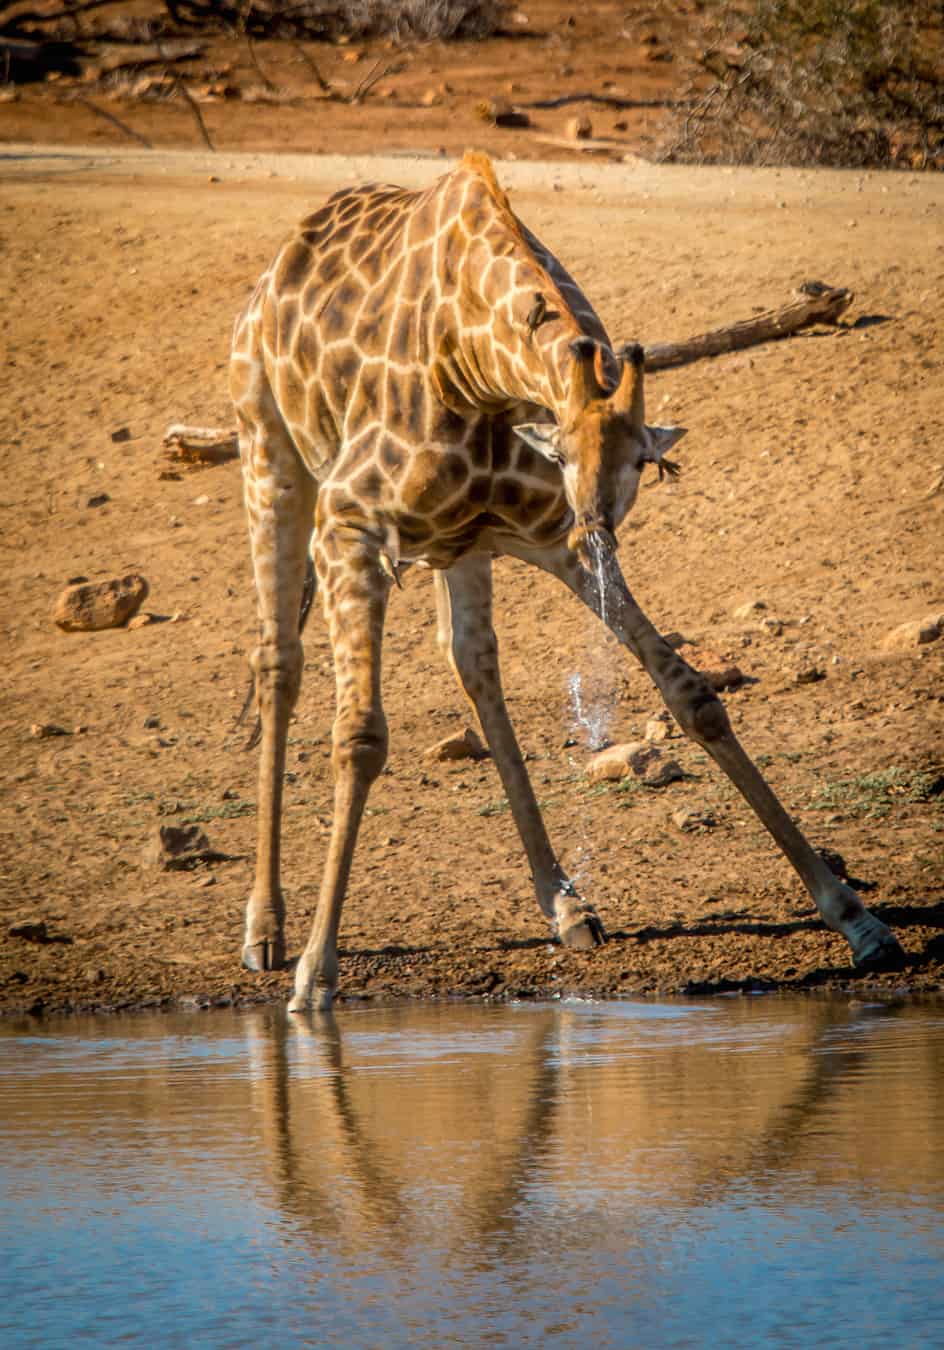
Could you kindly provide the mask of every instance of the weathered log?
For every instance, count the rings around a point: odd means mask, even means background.
[[[845,288],[830,287],[816,281],[806,281],[798,288],[796,300],[786,306],[681,342],[645,345],[645,370],[650,371],[668,369],[788,336],[814,323],[836,323],[853,299],[853,293]]]

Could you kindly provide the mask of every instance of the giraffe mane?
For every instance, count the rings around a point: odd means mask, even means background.
[[[507,227],[527,253],[535,265],[543,275],[549,295],[561,313],[565,313],[573,317],[571,309],[556,282],[538,257],[524,227],[514,212],[507,194],[498,181],[491,159],[487,153],[477,150],[466,150],[458,167],[480,178],[503,216]]]

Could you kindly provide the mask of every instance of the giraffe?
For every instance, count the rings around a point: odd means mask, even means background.
[[[797,871],[828,926],[844,935],[858,965],[900,960],[898,941],[811,847],[739,743],[718,696],[657,631],[631,595],[617,561],[614,532],[632,506],[645,465],[673,468],[665,455],[685,429],[646,425],[642,347],[614,348],[599,318],[565,268],[515,215],[486,155],[468,151],[459,164],[423,191],[373,184],[341,190],[299,224],[262,277],[235,328],[230,370],[261,629],[250,660],[261,729],[256,876],[247,906],[243,964],[256,971],[285,965],[284,904],[280,878],[280,817],[288,722],[299,691],[303,660],[299,614],[307,612],[306,581],[320,593],[334,659],[336,703],[332,740],[335,814],[312,933],[297,963],[289,1011],[330,1008],[338,982],[337,936],[359,825],[371,785],[387,760],[388,738],[380,691],[382,632],[390,592],[411,565],[434,569],[438,642],[479,719],[524,846],[539,907],[563,945],[589,949],[606,939],[601,919],[574,886],[551,846],[503,698],[491,609],[492,557],[510,555],[555,575],[602,620],[647,672],[683,731],[707,752],[741,792]]]

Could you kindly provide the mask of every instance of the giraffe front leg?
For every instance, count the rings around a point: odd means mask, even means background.
[[[257,812],[258,830],[255,880],[247,906],[242,962],[246,968],[256,971],[279,969],[285,964],[284,921],[285,906],[280,881],[281,810],[288,723],[299,691],[304,654],[299,635],[299,621],[317,488],[305,469],[275,410],[270,417],[253,425],[240,418],[240,440],[246,502],[261,629],[260,640],[250,658],[261,729]]]
[[[337,703],[333,733],[334,809],[331,838],[312,932],[296,968],[294,993],[288,1011],[330,1010],[338,980],[337,935],[359,828],[370,787],[383,768],[387,756],[388,734],[381,699],[381,645],[390,581],[381,568],[376,544],[359,534],[350,540],[343,531],[331,532],[319,529],[315,558],[334,657]]]
[[[660,635],[637,604],[626,586],[614,553],[601,554],[598,572],[588,571],[574,554],[560,550],[531,559],[560,577],[598,615],[647,670],[683,731],[715,760],[756,813],[803,881],[826,924],[846,938],[858,967],[875,967],[901,963],[905,955],[891,930],[863,906],[856,892],[837,877],[800,831],[735,736],[722,702],[700,674],[692,669]]]
[[[605,941],[604,928],[592,905],[583,900],[561,866],[552,849],[504,701],[499,668],[497,641],[492,623],[491,559],[485,555],[468,555],[445,572],[436,573],[438,640],[466,696],[473,705],[495,760],[531,869],[539,905],[565,946],[587,950]]]

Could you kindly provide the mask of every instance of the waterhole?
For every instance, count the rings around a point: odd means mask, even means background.
[[[705,1002],[341,1008],[334,1018],[289,1018],[282,1009],[11,1024],[0,1027],[0,1341],[4,1346],[481,1346],[668,1347],[723,1346],[938,1347],[944,1343],[944,1007],[738,997]]]

